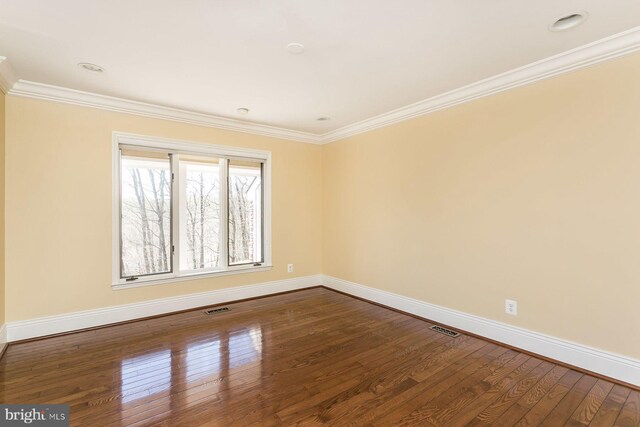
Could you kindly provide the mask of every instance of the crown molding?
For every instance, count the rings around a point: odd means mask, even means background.
[[[320,144],[320,136],[315,134],[226,118],[214,115],[136,101],[71,89],[18,79],[7,93],[10,95],[41,99],[94,108],[186,123],[216,128],[284,139],[307,143]]]
[[[125,113],[272,137],[313,144],[326,144],[461,104],[562,74],[590,66],[640,50],[640,25],[626,31],[515,69],[488,78],[471,84],[343,127],[323,134],[317,134],[236,120],[213,115],[70,89],[56,86],[16,79],[5,57],[0,57],[0,90],[10,95],[21,96]]]
[[[17,80],[14,74],[6,57],[0,56],[0,89],[3,93],[7,94],[16,81]]]
[[[596,64],[640,50],[640,26],[626,31],[512,70],[433,97],[329,132],[322,135],[321,139],[323,144],[333,142],[420,116],[504,91]]]

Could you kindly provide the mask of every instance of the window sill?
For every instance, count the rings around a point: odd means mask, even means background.
[[[180,276],[159,278],[157,279],[141,279],[132,283],[112,283],[112,290],[121,290],[149,286],[167,284],[178,282],[203,279],[224,276],[250,273],[257,272],[268,271],[272,269],[273,265],[263,265],[258,267],[253,266],[241,268],[236,268],[224,271],[220,271],[203,273],[197,273],[185,274]]]

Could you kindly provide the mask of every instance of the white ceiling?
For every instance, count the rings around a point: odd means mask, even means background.
[[[359,0],[0,0],[0,55],[6,56],[20,79],[174,107],[291,129],[321,134],[448,91],[603,38],[640,25],[640,0],[403,0],[399,1]],[[550,32],[547,27],[560,17],[585,10],[590,16],[582,26],[563,32]],[[77,68],[79,61],[99,64],[107,70],[100,75]],[[289,42],[303,43],[307,49],[300,55],[290,55],[285,48]],[[235,109],[249,107],[250,115],[238,116]],[[331,121],[316,121],[321,116],[331,116]]]

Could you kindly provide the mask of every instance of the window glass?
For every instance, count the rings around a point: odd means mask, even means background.
[[[220,225],[220,173],[219,160],[214,158],[197,158],[180,156],[180,245],[180,269],[184,271],[199,271],[219,268],[221,264]]]
[[[265,200],[265,194],[269,195],[270,168],[268,153],[243,150],[219,146],[215,148],[202,144],[159,140],[156,145],[151,139],[145,138],[142,144],[118,142],[114,155],[119,160],[118,173],[114,174],[114,195],[118,194],[114,207],[114,263],[113,268],[114,286],[126,286],[144,282],[165,281],[202,274],[230,273],[271,263],[269,199]],[[138,141],[136,137],[122,136],[121,139]],[[256,157],[244,157],[252,153]]]
[[[168,154],[136,152],[123,152],[121,166],[121,277],[140,276],[172,272],[171,238],[171,162]]]
[[[262,163],[257,162],[229,160],[228,179],[229,184],[228,193],[229,197],[228,216],[228,243],[229,265],[233,265],[262,262]]]

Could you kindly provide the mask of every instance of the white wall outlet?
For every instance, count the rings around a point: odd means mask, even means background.
[[[287,267],[287,272],[290,273],[294,272],[294,264],[288,264]]]
[[[517,315],[517,301],[513,300],[506,299],[505,302],[505,313],[511,315]]]

